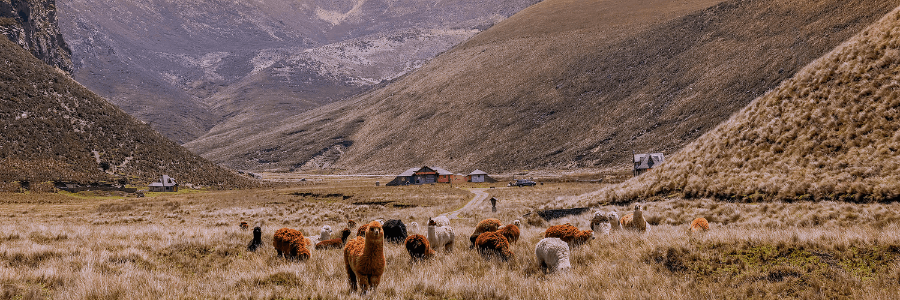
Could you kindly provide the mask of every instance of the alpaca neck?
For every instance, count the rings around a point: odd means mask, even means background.
[[[330,239],[330,234],[327,232],[321,232],[319,240],[322,241]]]
[[[362,256],[383,256],[383,242],[379,239],[370,239],[366,238],[363,251]]]
[[[434,239],[435,235],[435,226],[428,226],[427,234],[427,238],[430,239]]]

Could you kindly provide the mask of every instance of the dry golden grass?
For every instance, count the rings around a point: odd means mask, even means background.
[[[573,271],[561,274],[543,274],[532,253],[547,225],[567,223],[587,229],[590,213],[554,220],[543,226],[523,225],[519,242],[511,246],[516,258],[508,262],[485,260],[469,249],[466,238],[478,220],[495,217],[506,223],[521,217],[522,207],[539,207],[550,199],[565,199],[597,185],[593,183],[550,183],[532,188],[499,188],[485,190],[501,200],[499,213],[492,213],[486,205],[450,221],[459,238],[451,254],[438,253],[434,260],[413,264],[402,245],[386,245],[387,271],[373,299],[512,299],[733,298],[737,299],[782,296],[802,298],[837,298],[846,296],[867,299],[895,298],[900,287],[900,204],[852,204],[835,202],[746,204],[677,200],[647,203],[645,215],[654,228],[649,234],[622,232],[600,237],[572,251]],[[417,190],[377,187],[364,182],[354,186],[351,180],[327,180],[315,187],[319,192],[354,194],[347,200],[295,196],[291,193],[311,191],[310,186],[165,195],[136,199],[77,198],[53,194],[1,194],[0,216],[6,221],[0,226],[0,298],[110,299],[133,298],[274,298],[359,299],[349,293],[340,249],[314,251],[309,261],[293,262],[276,257],[270,241],[276,228],[291,227],[313,236],[324,223],[339,228],[348,216],[362,222],[376,218],[395,218],[422,223],[429,217],[458,208],[471,197],[444,186],[422,186]],[[377,205],[359,206],[351,204],[354,198],[377,197],[391,193],[399,199],[415,199],[414,194],[448,200],[412,208],[385,208]],[[237,227],[240,221],[263,221],[263,247],[255,253],[244,250],[252,234]],[[705,234],[689,234],[688,223],[699,215],[711,220],[712,230]],[[607,206],[596,209],[625,211],[627,207]]]
[[[657,195],[682,194],[687,197],[714,197],[742,201],[779,200],[839,200],[861,202],[900,200],[900,133],[899,113],[900,96],[900,10],[894,10],[879,21],[802,70],[794,77],[752,103],[737,114],[675,155],[659,168],[626,183],[585,197],[582,202],[628,201],[636,198]]]

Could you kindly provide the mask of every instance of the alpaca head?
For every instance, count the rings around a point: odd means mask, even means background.
[[[642,211],[642,205],[638,203],[639,204],[635,204],[634,210],[635,212]]]
[[[253,235],[255,240],[257,240],[261,239],[261,233],[262,235],[261,228],[259,227],[255,227],[253,230]]]
[[[410,232],[413,234],[418,234],[419,232],[419,224],[416,222],[411,222],[409,225]]]
[[[435,226],[436,226],[436,222],[432,219],[429,219],[428,226],[432,227]]]
[[[517,219],[515,220],[514,220],[512,224],[516,225],[517,227],[521,227],[521,221]]]
[[[353,220],[352,219],[347,221],[347,228],[354,229],[352,228],[357,228],[357,223]]]
[[[330,234],[332,233],[332,228],[328,225],[324,225],[321,230],[322,233],[328,232],[326,233]]]
[[[382,224],[377,221],[373,221],[369,223],[365,233],[365,237],[368,241],[369,239],[376,240],[380,240],[384,238],[384,234]]]

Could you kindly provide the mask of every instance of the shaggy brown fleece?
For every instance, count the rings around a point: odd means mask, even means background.
[[[519,238],[520,234],[520,232],[519,227],[513,224],[508,224],[498,230],[498,232],[499,232],[504,235],[510,243],[516,243]]]
[[[514,258],[514,253],[510,251],[508,240],[500,232],[495,231],[491,232],[486,232],[479,235],[476,240],[477,249],[484,257],[489,258],[496,256],[505,261]]]
[[[381,277],[384,272],[386,262],[383,249],[384,235],[381,224],[376,221],[373,221],[366,225],[365,237],[358,237],[348,242],[344,249],[344,260],[351,292],[356,292],[358,285],[364,295],[369,290],[375,290],[380,282]]]
[[[476,244],[476,240],[480,234],[486,232],[490,232],[497,231],[501,224],[498,219],[491,218],[489,219],[485,219],[478,223],[474,232],[470,237],[470,248],[474,248]]]
[[[351,230],[348,228],[344,228],[341,232],[341,238],[338,238],[321,241],[315,245],[315,249],[317,250],[334,249],[338,249],[342,248],[351,234]]]
[[[708,222],[705,218],[702,217],[694,219],[691,223],[690,228],[691,233],[692,232],[701,231],[708,231],[710,228]]]
[[[426,237],[422,235],[418,234],[408,236],[405,240],[405,246],[410,256],[413,261],[422,260],[428,259],[434,256],[435,253],[431,247]]]
[[[544,238],[553,237],[559,238],[572,246],[575,246],[583,244],[590,240],[593,236],[593,230],[586,230],[582,231],[569,223],[561,225],[555,225],[548,228],[545,232]]]
[[[276,249],[278,255],[283,256],[288,259],[298,259],[302,260],[310,258],[310,251],[306,248],[310,243],[310,241],[304,237],[300,231],[288,228],[281,228],[275,232],[273,239],[273,245]]]

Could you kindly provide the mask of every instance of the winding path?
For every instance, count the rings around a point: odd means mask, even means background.
[[[475,194],[475,197],[463,207],[461,209],[445,214],[451,219],[457,219],[459,214],[464,211],[476,209],[480,206],[485,205],[490,205],[486,203],[489,198],[489,194],[486,192],[487,188],[477,188],[469,190],[469,191]]]

